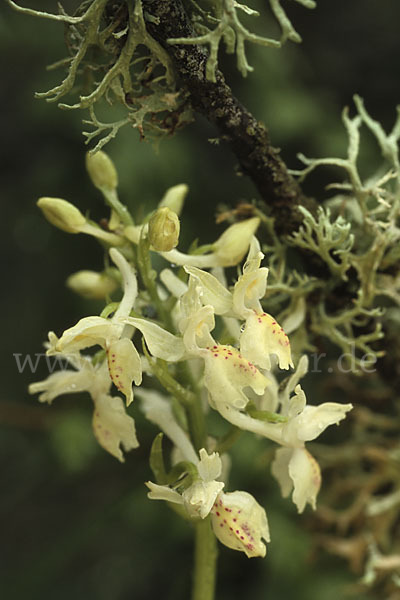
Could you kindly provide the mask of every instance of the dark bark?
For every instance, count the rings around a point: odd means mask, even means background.
[[[271,145],[267,129],[235,98],[222,73],[217,70],[215,83],[206,79],[205,71],[208,54],[202,47],[195,45],[181,45],[169,44],[167,40],[173,38],[191,37],[195,35],[190,21],[180,0],[148,0],[144,2],[145,12],[153,17],[147,24],[149,33],[167,50],[174,63],[180,80],[189,93],[192,106],[218,128],[221,139],[228,143],[239,161],[241,171],[251,178],[268,208],[269,213],[275,218],[276,229],[279,234],[289,234],[298,229],[304,219],[297,206],[303,205],[313,212],[315,207],[313,201],[303,195],[298,184],[288,172],[278,150]]]

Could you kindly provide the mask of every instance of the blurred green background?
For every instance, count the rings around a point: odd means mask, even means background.
[[[156,430],[144,422],[135,404],[130,409],[137,420],[140,448],[129,454],[123,466],[97,446],[91,434],[91,403],[88,397],[73,396],[57,399],[53,407],[42,406],[26,392],[29,383],[46,377],[46,362],[40,358],[35,374],[28,368],[20,372],[14,355],[41,354],[49,328],[59,333],[82,317],[102,308],[78,298],[64,286],[68,274],[83,268],[102,269],[102,254],[94,240],[54,230],[41,216],[34,203],[42,195],[66,198],[97,219],[105,214],[100,197],[89,181],[84,168],[85,145],[81,132],[82,113],[62,111],[54,105],[33,98],[34,91],[45,91],[64,76],[60,71],[45,71],[45,66],[65,56],[62,25],[15,14],[3,1],[0,10],[1,80],[1,204],[2,320],[0,415],[1,494],[0,499],[0,596],[6,600],[82,600],[139,600],[162,596],[165,600],[189,597],[192,545],[191,532],[163,503],[149,503],[143,482],[151,476],[146,457]],[[318,10],[308,11],[292,2],[283,2],[305,42],[300,47],[289,43],[282,51],[248,48],[248,56],[256,71],[243,80],[235,70],[233,58],[220,58],[228,79],[239,99],[269,128],[273,143],[280,147],[290,167],[297,167],[296,152],[316,157],[344,153],[346,142],[340,119],[341,111],[355,93],[362,95],[371,114],[389,128],[393,122],[400,91],[398,68],[400,4],[397,0],[336,0],[320,0]],[[299,518],[290,502],[280,500],[278,488],[268,471],[262,445],[245,434],[235,453],[235,473],[232,484],[255,494],[260,503],[267,507],[273,541],[267,559],[248,561],[243,555],[221,547],[217,599],[226,600],[244,596],[260,600],[329,600],[343,597],[343,587],[353,579],[341,561],[328,556],[313,557],[308,513]],[[217,131],[200,117],[196,122],[161,144],[159,152],[139,140],[137,131],[126,129],[106,147],[120,173],[120,197],[135,211],[150,210],[158,203],[167,187],[184,181],[191,187],[182,218],[182,247],[198,236],[203,244],[214,240],[224,227],[213,224],[217,204],[233,206],[240,200],[257,197],[251,182],[234,174],[235,160],[227,147],[207,142]],[[277,31],[275,25],[261,2],[257,30]],[[320,196],[326,175],[322,173],[311,179],[307,191]],[[31,2],[31,7],[56,12],[56,1]],[[77,3],[65,1],[62,6],[69,12]]]

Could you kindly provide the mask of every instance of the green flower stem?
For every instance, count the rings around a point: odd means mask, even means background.
[[[190,399],[185,407],[188,420],[192,443],[198,451],[199,450],[206,447],[207,434],[204,411],[203,411],[200,393],[201,391],[191,372],[187,361],[183,361],[177,365],[178,369],[178,379],[186,390],[193,390],[190,393]]]
[[[235,443],[239,438],[243,432],[241,429],[235,426],[232,426],[226,435],[223,436],[218,442],[216,450],[221,456],[225,452],[229,451],[230,449]]]
[[[104,197],[106,204],[115,211],[115,212],[119,217],[124,225],[128,226],[131,225],[135,225],[132,217],[126,206],[120,202],[118,198],[117,193],[115,189],[102,188],[101,191]]]
[[[192,441],[196,449],[199,450],[206,447],[207,432],[206,431],[205,421],[203,409],[201,405],[201,400],[199,396],[193,395],[194,397],[186,407],[187,414],[189,423],[189,427]]]
[[[182,386],[169,372],[166,363],[160,359],[154,360],[149,353],[143,342],[143,351],[148,360],[153,373],[168,392],[178,400],[178,401],[185,409],[189,425],[190,435],[193,444],[197,450],[206,447],[206,443],[207,435],[203,410],[202,409],[200,397],[189,389],[189,386]]]
[[[105,306],[100,315],[100,317],[104,318],[108,318],[110,314],[114,313],[117,309],[120,303],[118,302],[111,302]]]
[[[178,400],[186,409],[196,402],[196,396],[189,390],[184,387],[169,373],[166,362],[161,359],[153,359],[147,350],[145,344],[143,344],[143,351],[148,360],[153,373],[168,392]]]
[[[217,548],[217,541],[211,526],[210,517],[195,523],[195,558],[192,600],[213,600],[215,592],[217,557],[218,553]]]
[[[125,244],[125,239],[122,237],[113,233],[105,231],[96,225],[94,225],[88,221],[79,228],[79,232],[95,237],[105,243],[109,246],[119,246]]]
[[[152,267],[150,253],[150,243],[147,237],[141,236],[138,246],[138,253],[137,257],[139,270],[142,280],[157,311],[159,318],[163,323],[166,329],[173,333],[174,330],[171,315],[163,302],[159,297],[155,280],[156,274]]]

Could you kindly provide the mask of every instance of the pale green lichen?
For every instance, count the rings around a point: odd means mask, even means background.
[[[88,109],[90,117],[84,121],[95,129],[91,132],[85,132],[88,141],[99,135],[100,139],[93,151],[98,150],[117,134],[120,128],[130,123],[142,135],[154,140],[170,133],[192,119],[185,96],[176,89],[174,69],[168,53],[147,32],[141,0],[134,3],[126,2],[110,6],[109,0],[95,0],[81,3],[76,16],[67,15],[61,7],[59,16],[21,7],[8,0],[12,7],[25,14],[63,22],[66,27],[66,38],[71,57],[57,63],[51,67],[67,66],[68,74],[62,82],[46,92],[37,93],[36,97],[45,99],[50,102],[57,102],[80,86],[83,78],[90,92],[80,96],[79,101],[73,104],[59,103],[60,107],[66,109]],[[105,99],[110,106],[116,103],[124,106],[126,117],[108,123],[101,122],[96,115],[96,109]],[[98,52],[89,54],[91,48],[97,48]]]
[[[246,59],[245,42],[277,48],[288,39],[297,43],[301,41],[301,37],[294,28],[281,5],[280,0],[270,0],[270,7],[282,30],[281,41],[251,33],[241,22],[238,10],[250,16],[259,16],[258,12],[247,6],[239,3],[234,0],[216,0],[212,5],[211,13],[207,13],[201,9],[194,11],[198,14],[192,14],[193,27],[200,35],[188,38],[171,38],[168,43],[175,44],[192,44],[207,45],[209,49],[209,57],[207,61],[206,72],[207,78],[212,81],[216,81],[216,71],[218,67],[218,52],[222,40],[225,45],[227,53],[231,54],[236,53],[237,61],[237,66],[243,77],[253,70]],[[295,0],[307,8],[315,8],[316,3],[310,0]],[[191,5],[198,9],[197,3]]]
[[[348,138],[347,157],[309,158],[299,155],[300,160],[305,164],[305,169],[290,172],[302,180],[318,167],[333,166],[342,169],[345,175],[343,180],[326,186],[334,195],[314,214],[300,205],[305,220],[299,230],[283,241],[275,234],[274,219],[257,211],[266,230],[268,242],[262,245],[269,264],[269,275],[266,296],[266,307],[272,307],[280,322],[296,311],[300,313],[293,339],[295,348],[300,353],[312,347],[314,338],[326,337],[346,355],[351,367],[356,372],[373,364],[383,353],[380,342],[387,319],[381,305],[388,306],[400,306],[399,243],[400,181],[398,147],[400,132],[399,115],[391,132],[387,135],[381,125],[368,114],[361,99],[355,96],[356,112],[355,116],[349,116],[349,109],[344,109],[342,117]],[[359,170],[362,125],[367,127],[376,139],[382,158],[368,176],[363,176]],[[306,253],[302,258],[315,266],[308,270],[320,276],[300,275],[295,271],[288,246]]]
[[[316,310],[311,311],[311,328],[315,333],[327,337],[342,350],[344,360],[355,373],[374,365],[377,359],[386,353],[382,350],[375,350],[370,344],[383,338],[382,326],[380,322],[375,323],[373,331],[363,334],[357,334],[354,329],[367,326],[375,317],[381,317],[383,312],[380,308],[368,309],[364,307],[363,294],[360,292],[353,308],[343,311],[336,315],[329,315],[321,302]]]
[[[236,52],[238,69],[244,77],[252,68],[248,63],[246,56],[244,44],[247,41],[265,46],[276,47],[280,46],[279,41],[253,34],[243,26],[238,16],[237,10],[242,10],[248,14],[258,16],[259,13],[250,9],[246,6],[238,4],[235,0],[219,0],[214,4],[215,16],[211,19],[211,23],[217,22],[218,24],[214,29],[210,30],[204,23],[200,24],[200,29],[203,33],[199,36],[188,38],[173,38],[168,41],[172,44],[191,44],[208,45],[210,50],[209,57],[207,61],[206,72],[207,78],[212,81],[216,81],[216,71],[218,63],[218,52],[221,40],[224,40],[227,52],[231,54]],[[196,22],[195,26],[199,31],[199,24]]]
[[[354,99],[358,112],[354,118],[350,118],[348,108],[344,109],[342,117],[349,139],[348,145],[347,158],[332,158],[310,159],[299,153],[299,159],[307,166],[301,171],[290,171],[302,180],[317,167],[325,165],[337,166],[345,170],[349,181],[329,184],[328,189],[335,189],[345,192],[351,198],[355,199],[362,213],[364,225],[377,232],[382,229],[386,230],[394,224],[394,220],[400,208],[400,197],[398,193],[400,182],[398,147],[398,141],[400,137],[400,106],[398,110],[398,115],[394,127],[390,133],[386,134],[380,124],[369,116],[365,109],[361,98],[355,95]],[[357,163],[360,150],[360,128],[363,123],[367,126],[378,142],[384,161],[373,175],[363,181],[359,171]]]
[[[84,132],[88,143],[95,138],[100,138],[92,151],[97,151],[116,135],[123,126],[130,125],[138,130],[141,136],[155,142],[164,136],[173,134],[176,130],[192,120],[187,94],[178,87],[170,55],[148,32],[147,23],[154,23],[154,18],[143,10],[142,0],[126,1],[114,4],[108,0],[84,0],[74,15],[68,15],[59,4],[59,15],[22,7],[11,0],[6,1],[20,13],[60,22],[66,26],[66,40],[70,56],[53,64],[50,68],[67,67],[67,74],[63,81],[46,92],[37,93],[36,97],[55,102],[79,89],[85,89],[76,103],[59,103],[60,107],[66,109],[87,109],[90,117],[83,122],[92,126],[94,130]],[[233,0],[211,0],[206,11],[194,0],[185,0],[184,5],[197,35],[191,37],[170,39],[169,43],[185,45],[199,44],[210,48],[206,68],[206,77],[215,82],[215,74],[218,67],[218,52],[222,39],[228,53],[236,53],[238,69],[245,76],[252,68],[246,59],[245,42],[278,48],[287,39],[298,42],[300,38],[290,22],[279,0],[270,0],[271,9],[282,29],[281,41],[257,35],[246,28],[238,17],[240,12],[250,16],[259,16],[258,12]],[[110,105],[119,104],[124,107],[125,115],[109,123],[98,120],[98,107],[105,99]],[[315,3],[310,0],[295,0],[307,8],[314,8]]]
[[[271,9],[279,23],[282,30],[281,43],[283,43],[288,40],[298,43],[302,41],[301,37],[298,33],[294,28],[285,11],[281,5],[280,0],[269,0]],[[312,9],[316,7],[316,3],[312,0],[295,0],[300,4],[307,8]]]
[[[351,268],[353,285],[357,282],[356,295],[351,306],[330,314],[322,298],[316,306],[309,306],[311,329],[316,333],[327,337],[341,348],[343,352],[360,351],[355,358],[356,369],[360,364],[360,353],[368,354],[371,364],[383,353],[375,344],[383,335],[381,330],[386,317],[378,299],[384,295],[398,305],[400,300],[398,271],[400,230],[398,224],[400,201],[400,180],[398,146],[400,134],[400,120],[399,115],[391,132],[387,135],[381,125],[368,114],[360,97],[354,96],[357,113],[352,119],[347,108],[343,113],[343,120],[349,140],[346,158],[307,159],[300,154],[299,159],[307,166],[301,171],[291,171],[302,180],[317,167],[327,165],[343,168],[348,179],[338,183],[330,184],[328,189],[340,192],[328,200],[325,208],[320,208],[316,218],[304,209],[300,209],[305,215],[304,226],[290,238],[289,243],[317,254],[328,267],[332,276],[329,286],[333,286],[335,277],[346,280]],[[383,158],[372,177],[363,178],[359,172],[360,129],[364,123],[376,139]],[[383,269],[392,268],[395,272],[383,274]]]
[[[294,233],[290,240],[290,244],[310,250],[321,257],[321,258],[328,266],[333,276],[339,277],[343,279],[347,279],[346,272],[350,267],[349,254],[354,242],[354,235],[350,232],[351,228],[351,223],[347,222],[340,214],[332,223],[330,210],[319,207],[318,211],[317,220],[305,207],[299,207],[299,209],[304,215],[304,220],[303,225],[298,232]]]

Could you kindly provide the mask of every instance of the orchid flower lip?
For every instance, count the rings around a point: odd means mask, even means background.
[[[265,511],[249,493],[242,491],[227,493],[221,492],[218,496],[211,512],[212,526],[215,534],[222,543],[228,547],[235,550],[243,551],[249,558],[259,556],[264,557],[266,553],[266,547],[262,539],[269,543],[270,537],[267,517]]]
[[[94,435],[101,446],[108,452],[120,461],[125,461],[121,446],[126,452],[135,448],[140,444],[137,439],[134,420],[126,412],[122,399],[118,397],[110,397],[110,390],[112,382],[106,361],[98,365],[94,365],[89,357],[76,352],[71,354],[61,353],[62,357],[69,361],[76,370],[66,369],[52,373],[45,380],[29,385],[29,393],[34,394],[40,392],[39,401],[51,403],[56,397],[66,394],[77,393],[85,391],[89,393],[94,405],[94,410],[92,423]],[[56,336],[50,332],[49,337],[51,347],[57,342]]]

